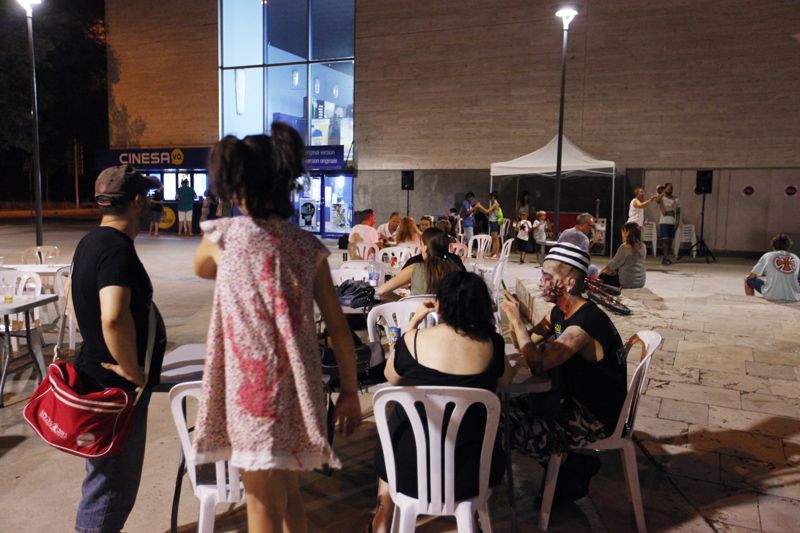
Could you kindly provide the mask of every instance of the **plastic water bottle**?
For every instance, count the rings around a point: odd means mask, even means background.
[[[379,276],[379,272],[374,256],[370,260],[368,268],[368,282],[370,286],[377,288]]]

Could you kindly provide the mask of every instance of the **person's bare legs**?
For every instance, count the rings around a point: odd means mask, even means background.
[[[299,473],[294,471],[278,470],[267,470],[263,471],[241,471],[241,477],[245,486],[247,507],[248,529],[249,533],[307,533],[307,524],[305,510],[299,488]]]
[[[388,483],[379,478],[378,481],[378,490],[375,514],[372,523],[372,529],[373,533],[390,533],[394,509],[394,503],[391,498]]]
[[[499,255],[500,248],[499,241],[499,234],[497,233],[490,233],[492,241],[492,245],[491,254],[493,256]]]

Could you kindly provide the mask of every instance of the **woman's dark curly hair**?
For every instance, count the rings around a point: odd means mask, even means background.
[[[488,340],[495,331],[495,322],[492,299],[484,280],[476,274],[468,272],[459,271],[448,274],[440,281],[436,297],[439,304],[439,321],[452,327],[457,331],[475,340],[482,341]]]
[[[212,147],[209,162],[209,172],[212,178],[214,192],[224,201],[236,201],[245,206],[249,215],[254,218],[266,218],[273,215],[288,219],[294,211],[291,199],[291,194],[296,178],[304,174],[304,144],[299,134],[288,125],[278,122],[273,122],[271,136],[262,134],[248,136],[241,140],[232,135],[226,136]]]

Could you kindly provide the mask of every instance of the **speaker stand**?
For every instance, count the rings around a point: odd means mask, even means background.
[[[408,189],[406,189],[407,193],[407,202],[406,217],[409,217],[410,215],[410,190]]]
[[[717,261],[713,253],[704,240],[704,227],[705,205],[706,193],[702,193],[701,220],[700,236],[697,241],[687,250],[687,256],[690,255],[694,250],[700,256],[705,258],[706,263],[715,262]],[[680,257],[676,256],[676,261],[680,261]]]

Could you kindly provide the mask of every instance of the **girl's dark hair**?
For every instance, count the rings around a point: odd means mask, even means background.
[[[446,233],[438,228],[429,228],[422,233],[421,240],[423,244],[427,247],[427,256],[424,261],[426,284],[426,293],[433,294],[437,292],[441,280],[450,273],[459,270],[455,263],[447,259],[447,255],[449,252],[449,242]]]
[[[292,128],[284,123],[273,122],[271,136],[261,134],[248,136],[241,140],[231,135],[226,136],[213,146],[209,160],[209,169],[213,182],[213,189],[220,199],[226,201],[236,200],[245,206],[250,216],[254,218],[265,218],[274,215],[284,218],[290,217],[294,210],[291,200],[291,192],[295,179],[304,173],[304,144],[299,134]]]
[[[439,321],[452,327],[458,332],[478,341],[484,341],[490,339],[495,330],[492,298],[486,285],[482,278],[474,273],[459,271],[447,275],[441,280],[436,294],[439,305]]]
[[[528,192],[530,191],[523,191],[520,196],[519,201],[520,199],[520,204],[522,204],[527,196],[529,200],[530,193]]]
[[[622,227],[627,233],[626,243],[632,247],[636,248],[641,241],[641,232],[638,224],[634,222],[627,222]]]

